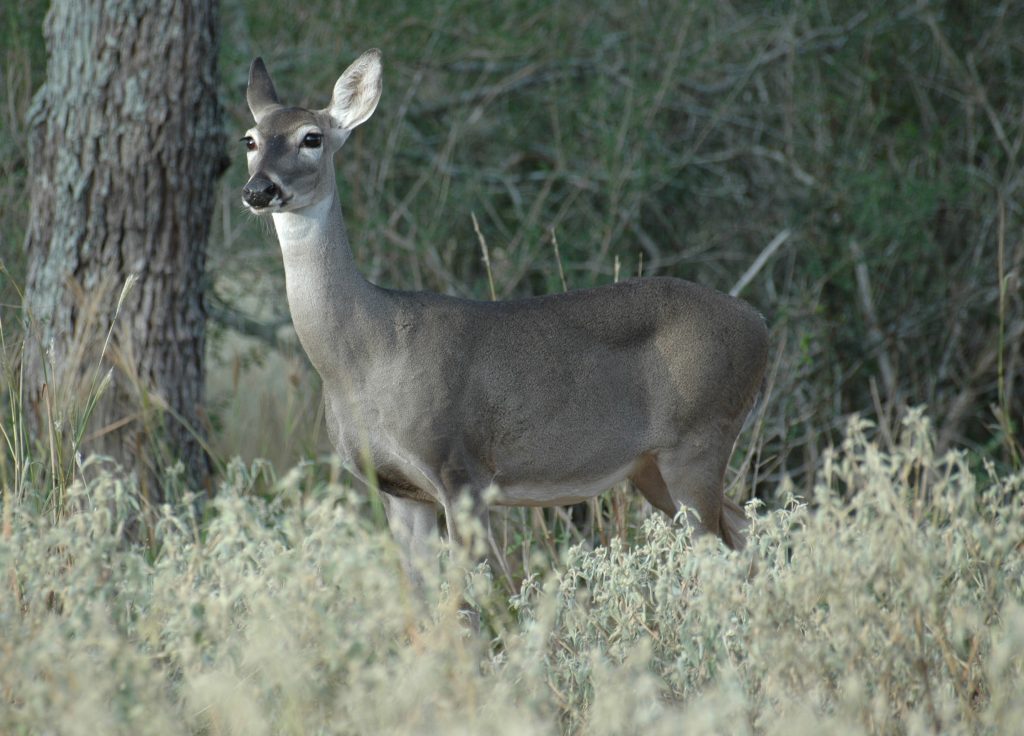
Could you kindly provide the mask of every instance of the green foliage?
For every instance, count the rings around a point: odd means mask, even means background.
[[[266,477],[263,468],[232,464],[204,523],[188,509],[161,508],[153,522],[154,548],[134,546],[127,531],[140,506],[134,485],[91,460],[72,494],[73,513],[58,521],[6,496],[0,540],[1,728],[4,733],[451,733],[821,733],[1008,733],[1024,718],[1019,694],[1024,684],[1024,494],[1024,475],[973,474],[963,453],[936,454],[930,425],[914,411],[889,452],[867,439],[870,424],[855,420],[817,479],[813,503],[791,503],[756,519],[749,556],[738,555],[654,517],[632,546],[570,547],[543,576],[529,576],[509,601],[481,567],[465,576],[452,564],[441,579],[440,596],[424,606],[406,588],[391,542],[376,528],[364,498],[335,483],[306,485],[307,470],[298,469],[277,483],[271,499],[253,492]],[[472,633],[459,624],[454,607],[462,595],[480,605],[483,634]],[[841,491],[858,489],[851,502]]]
[[[25,259],[20,247],[28,221],[26,130],[24,117],[33,91],[42,83],[45,73],[46,58],[42,35],[42,23],[48,3],[41,0],[27,0],[23,2],[5,2],[0,23],[0,147],[0,271],[13,273],[18,284],[23,282]],[[5,277],[0,283],[0,304],[17,304],[21,297]]]
[[[776,234],[788,228],[793,234],[742,294],[767,315],[779,353],[768,407],[750,443],[762,446],[760,478],[791,474],[808,490],[823,452],[836,440],[841,416],[856,410],[879,414],[890,424],[906,404],[928,403],[944,448],[964,441],[1012,468],[1020,456],[1019,417],[1024,415],[1024,304],[1019,286],[1024,254],[1018,197],[1021,124],[1024,11],[1019,4],[936,3],[893,9],[890,3],[781,2],[728,4],[697,1],[644,5],[423,3],[307,5],[313,24],[266,3],[236,3],[225,10],[224,95],[236,130],[249,125],[241,91],[249,59],[262,53],[286,99],[322,106],[339,71],[363,48],[377,45],[385,51],[385,93],[375,117],[356,133],[338,159],[342,197],[361,269],[380,284],[489,298],[488,280],[471,218],[476,216],[490,253],[491,273],[499,297],[561,290],[551,234],[555,234],[569,287],[584,287],[637,273],[669,273],[728,290]],[[215,292],[248,310],[259,293],[262,314],[284,315],[280,270],[272,239],[254,225],[233,220],[216,246]],[[223,191],[232,201],[245,178],[239,154]],[[1001,247],[1009,280],[1001,302],[995,274]],[[265,259],[254,258],[253,243],[265,244]],[[774,484],[753,491],[771,499]]]
[[[778,479],[789,473],[808,491],[823,453],[836,439],[842,416],[855,410],[880,415],[889,425],[906,404],[928,403],[943,449],[964,442],[1010,468],[1019,462],[1024,373],[1024,306],[1020,284],[1024,253],[1018,192],[1024,96],[1024,5],[969,3],[806,2],[548,3],[307,2],[300,8],[247,0],[222,4],[221,87],[229,147],[250,122],[243,98],[248,62],[264,55],[286,102],[323,106],[338,74],[362,49],[378,45],[385,53],[385,93],[375,117],[354,135],[338,159],[342,198],[361,269],[379,284],[488,298],[490,290],[471,216],[487,241],[496,293],[501,297],[561,290],[552,239],[557,236],[565,279],[573,289],[635,274],[669,273],[728,290],[778,232],[793,233],[741,294],[767,315],[779,354],[766,409],[746,444],[759,446],[758,478],[772,479],[752,492],[771,501]],[[224,181],[209,257],[213,371],[207,411],[220,455],[264,456],[285,465],[327,449],[317,416],[318,385],[289,336],[281,267],[273,235],[236,205],[245,174],[242,152],[231,147],[233,164]],[[5,12],[0,119],[0,257],[13,279],[0,284],[0,299],[16,307],[26,262],[20,249],[28,214],[25,114],[46,69],[40,30],[45,2],[29,1]],[[265,386],[254,403],[251,384]]]

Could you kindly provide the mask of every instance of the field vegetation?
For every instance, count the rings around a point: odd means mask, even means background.
[[[27,258],[20,248],[27,221],[25,115],[46,68],[41,32],[46,2],[5,2],[0,22],[0,345],[4,394],[0,402],[0,733],[250,734],[381,733],[1012,733],[1024,720],[1024,487],[1021,422],[1024,417],[1024,153],[1024,6],[1014,2],[720,2],[568,3],[390,2],[222,3],[221,89],[232,168],[224,175],[209,257],[210,364],[206,435],[218,469],[210,501],[185,486],[172,456],[160,460],[173,503],[155,506],[135,478],[88,450],[89,408],[108,379],[109,355],[82,385],[54,387],[53,422],[37,435],[27,430],[17,362],[26,324],[18,299]],[[262,54],[285,101],[322,107],[344,66],[371,45],[385,51],[385,92],[379,109],[338,155],[339,187],[359,267],[375,283],[489,299],[585,287],[640,273],[676,275],[737,293],[766,314],[774,346],[766,392],[739,442],[729,473],[730,493],[756,514],[749,550],[738,555],[669,523],[624,486],[584,508],[494,512],[496,552],[481,566],[438,548],[439,570],[424,603],[407,588],[376,497],[351,485],[324,437],[318,382],[290,328],[280,259],[272,232],[240,210],[244,158],[233,142],[251,123],[243,98],[249,60]],[[104,347],[118,320],[84,310],[94,328],[82,337]],[[458,622],[463,600],[480,611],[479,633]]]
[[[652,516],[632,531],[630,544],[572,545],[551,557],[536,545],[514,596],[482,566],[465,574],[457,558],[435,586],[439,596],[424,606],[405,586],[394,550],[363,496],[300,468],[276,478],[268,465],[231,464],[205,521],[169,507],[154,510],[151,545],[138,545],[129,532],[141,504],[136,487],[96,460],[86,463],[69,499],[74,511],[55,520],[25,503],[5,505],[0,557],[5,593],[1,600],[0,732],[82,734],[621,733],[1013,733],[1024,718],[1024,552],[1024,476],[976,475],[963,451],[936,455],[931,427],[919,411],[909,413],[891,452],[869,441],[870,423],[851,420],[843,443],[826,457],[810,498],[758,515],[748,555],[739,555]],[[482,614],[479,635],[461,626],[455,608],[464,597]]]

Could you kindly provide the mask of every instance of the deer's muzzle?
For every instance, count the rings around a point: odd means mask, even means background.
[[[271,202],[279,193],[279,189],[273,182],[266,178],[260,177],[252,177],[243,188],[242,196],[245,203],[251,207],[256,208],[262,208],[268,206]]]

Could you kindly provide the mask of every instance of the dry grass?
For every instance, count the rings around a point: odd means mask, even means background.
[[[154,527],[157,547],[145,550],[126,541],[125,527],[139,501],[133,484],[88,461],[72,495],[76,511],[58,522],[6,497],[0,543],[1,600],[0,732],[173,734],[536,733],[1010,733],[1024,717],[1019,694],[1024,686],[1024,478],[975,471],[963,452],[936,456],[929,422],[914,411],[888,453],[866,438],[867,422],[855,421],[819,476],[812,500],[759,516],[751,545],[760,572],[747,579],[748,560],[653,517],[630,546],[571,547],[554,559],[535,546],[536,570],[509,599],[482,566],[465,575],[449,564],[429,605],[418,604],[404,584],[392,544],[374,522],[364,497],[336,484],[315,482],[300,468],[273,484],[270,497],[253,491],[267,482],[264,468],[232,465],[206,522],[165,507]],[[463,595],[480,607],[483,634],[470,634],[457,621],[454,604]]]

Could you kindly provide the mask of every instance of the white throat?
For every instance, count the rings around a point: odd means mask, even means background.
[[[337,195],[333,193],[318,202],[295,211],[273,213],[272,215],[282,251],[287,251],[290,246],[297,245],[308,242],[312,239],[322,238],[329,223],[329,214],[332,206],[337,199]]]

